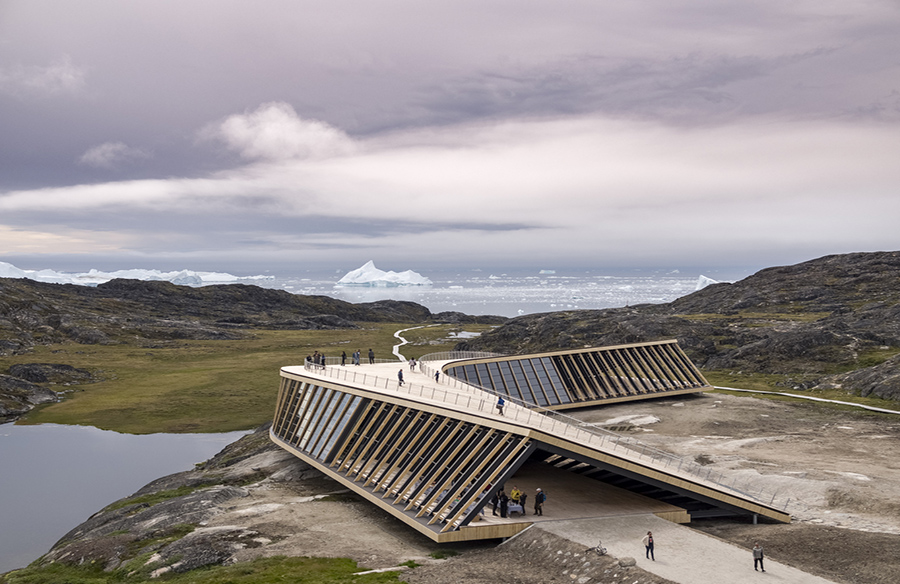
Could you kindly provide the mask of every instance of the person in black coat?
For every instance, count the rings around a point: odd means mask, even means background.
[[[505,519],[508,515],[508,510],[509,498],[506,494],[504,490],[501,489],[498,494],[499,505],[500,509],[500,517]]]

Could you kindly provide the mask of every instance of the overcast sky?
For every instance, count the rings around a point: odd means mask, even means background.
[[[311,267],[355,268],[372,258],[380,269],[426,271],[430,266],[591,267],[767,266],[793,263],[833,253],[900,249],[900,4],[896,1],[543,1],[327,1],[0,0],[0,259],[27,269],[147,268],[231,271],[240,274]]]

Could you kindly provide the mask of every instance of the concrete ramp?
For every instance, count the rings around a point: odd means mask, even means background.
[[[765,558],[766,573],[754,571],[751,551],[683,526],[647,514],[593,519],[578,519],[542,522],[518,537],[526,537],[539,529],[588,547],[596,545],[600,539],[611,555],[619,558],[634,557],[638,567],[663,578],[683,584],[756,584],[763,583],[798,584],[833,584],[833,582],[801,571]],[[649,531],[653,531],[656,562],[645,558],[645,550],[640,540]],[[766,547],[764,539],[761,544]]]

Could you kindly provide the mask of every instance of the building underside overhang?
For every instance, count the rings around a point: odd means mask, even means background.
[[[497,410],[494,392],[439,373],[460,366],[458,361],[422,361],[417,372],[407,374],[407,383],[401,386],[395,375],[400,362],[356,367],[286,367],[281,370],[281,385],[271,436],[277,444],[421,533],[439,542],[509,537],[542,518],[526,514],[495,518],[488,502],[503,484],[519,484],[525,492],[540,485],[553,496],[548,518],[601,516],[627,507],[632,512],[654,513],[676,522],[688,522],[691,517],[717,515],[752,515],[785,522],[791,518],[762,493],[750,494],[707,474],[696,464],[652,449],[626,436],[586,428],[547,407],[521,402],[514,395],[501,415]],[[657,376],[643,387],[662,387]],[[660,391],[647,392],[647,397],[659,396]],[[679,387],[676,391],[698,389]]]

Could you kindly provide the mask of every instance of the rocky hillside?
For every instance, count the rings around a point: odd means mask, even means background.
[[[0,279],[0,354],[20,352],[37,343],[56,343],[70,341],[87,344],[109,343],[127,339],[208,339],[241,337],[243,331],[255,328],[280,329],[318,329],[355,328],[354,321],[432,322],[435,318],[425,307],[411,302],[386,301],[364,304],[353,304],[322,296],[304,296],[248,285],[222,285],[194,288],[158,281],[116,280],[94,287],[42,283],[23,279]]]
[[[704,369],[793,375],[801,387],[838,387],[864,395],[900,400],[900,358],[892,358],[900,352],[900,251],[833,255],[791,266],[768,268],[738,282],[716,284],[667,304],[635,306],[615,309],[570,311],[521,316],[478,338],[459,344],[458,349],[520,353],[649,341],[676,338],[694,362]]]
[[[472,322],[499,323],[507,320],[502,317],[475,317],[453,312],[433,314],[425,307],[412,302],[388,301],[354,304],[323,296],[304,296],[248,285],[231,284],[193,288],[160,281],[114,280],[96,287],[41,283],[28,279],[0,279],[0,356],[28,353],[33,346],[62,343],[99,344],[127,343],[142,346],[165,340],[187,339],[206,340],[241,338],[256,329],[326,329],[357,328],[359,322],[431,323],[436,322],[468,323]],[[50,364],[36,364],[34,371],[0,371],[0,423],[13,420],[37,404],[56,400],[56,394],[39,383],[72,384],[93,381],[77,371]],[[49,371],[55,378],[45,378]]]

